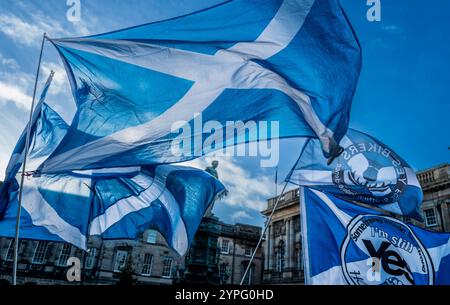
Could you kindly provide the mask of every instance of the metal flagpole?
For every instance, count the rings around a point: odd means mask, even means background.
[[[26,174],[26,163],[28,151],[30,143],[31,124],[34,108],[35,99],[40,69],[43,51],[45,40],[47,37],[45,32],[43,36],[36,75],[34,87],[30,112],[29,120],[27,128],[26,142],[24,150],[24,158],[22,166],[21,180],[20,185],[18,197],[18,203],[16,220],[15,235],[14,251],[13,270],[13,285],[17,285],[17,275],[18,253],[18,248],[20,224],[21,208],[22,196],[23,190],[24,178]]]
[[[262,242],[263,236],[265,236],[268,227],[271,221],[273,216],[281,197],[285,191],[286,188],[289,183],[288,179],[283,188],[274,205],[270,215],[265,225],[264,229],[256,246],[253,252],[240,283],[240,285],[243,285],[246,276],[251,267],[251,265],[253,261],[257,251],[260,246]]]

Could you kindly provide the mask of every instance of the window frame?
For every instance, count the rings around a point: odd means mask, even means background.
[[[69,244],[62,244],[59,252],[57,262],[56,260],[56,265],[61,267],[65,266],[63,267],[67,266],[67,261],[70,257],[72,250],[72,246]],[[61,261],[63,257],[63,255],[66,256],[66,257],[63,263]]]
[[[46,241],[38,241],[38,242],[34,250],[33,256],[32,259],[32,264],[39,265],[40,265],[44,264],[48,248],[49,243]],[[43,247],[41,247],[39,246],[43,245]],[[39,255],[37,258],[37,254],[39,254]],[[36,259],[39,258],[39,260]],[[39,249],[39,253],[38,251]]]
[[[171,278],[172,276],[172,272],[173,258],[169,256],[165,256],[163,260],[162,277],[165,278]],[[170,261],[170,264],[167,269],[166,261]],[[166,272],[167,270],[168,274],[167,276]]]
[[[424,209],[425,223],[426,227],[433,227],[438,225],[438,221],[435,209],[433,207],[431,208]],[[428,219],[430,218],[432,218],[434,219],[434,223],[429,223]],[[431,216],[427,216],[427,212],[430,211],[431,211],[433,215]]]
[[[151,229],[147,231],[147,235],[146,242],[148,244],[156,244],[157,242],[158,232],[155,230]],[[152,239],[150,242],[150,237],[152,237]]]
[[[221,244],[220,250],[221,254],[229,254],[230,252],[230,240],[228,239],[222,239]],[[227,248],[225,252],[224,249],[224,245],[225,243]]]
[[[141,272],[141,275],[147,276],[151,276],[152,272],[153,264],[153,254],[149,253],[146,253],[144,256],[143,264]],[[150,262],[147,262],[147,257],[150,257]],[[148,269],[148,272],[146,272],[144,271]]]
[[[96,261],[97,248],[93,247],[88,249],[88,253],[86,256],[86,258],[84,268],[88,270],[92,270],[94,268]]]
[[[277,248],[276,255],[276,272],[283,272],[285,269],[285,245],[284,241],[280,241]]]
[[[121,272],[122,270],[126,265],[128,258],[128,257],[129,254],[127,250],[119,249],[118,248],[115,252],[114,259],[113,272]],[[118,263],[119,252],[120,253],[125,253],[125,258],[123,261],[123,266],[120,267]]]
[[[8,249],[7,250],[4,257],[4,260],[10,262],[14,260],[14,247],[15,239],[13,238],[12,237],[9,241]],[[20,245],[21,241],[19,239],[19,248],[20,250]]]
[[[220,281],[223,282],[227,281],[228,279],[226,277],[228,274],[228,264],[225,262],[223,262],[219,264],[219,273]]]

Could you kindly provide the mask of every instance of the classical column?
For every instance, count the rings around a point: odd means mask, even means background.
[[[285,222],[285,236],[286,234],[285,243],[285,253],[284,258],[285,264],[285,268],[290,268],[290,250],[292,247],[290,239],[290,227],[289,222],[290,224],[290,218],[287,218]]]
[[[295,243],[296,245],[294,226],[294,219],[292,216],[290,219],[290,228],[289,232],[290,234],[289,238],[290,242],[290,251],[289,255],[290,259],[290,267],[296,269],[296,258],[294,257],[295,255]]]

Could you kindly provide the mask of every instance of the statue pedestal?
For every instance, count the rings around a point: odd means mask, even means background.
[[[218,242],[218,237],[220,233],[220,226],[219,219],[213,216],[203,218],[199,228],[195,236],[190,249],[185,259],[185,268],[184,273],[180,280],[181,283],[210,284],[220,284],[220,280],[218,266],[219,255]]]

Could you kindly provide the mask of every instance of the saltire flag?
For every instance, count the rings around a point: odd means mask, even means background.
[[[305,279],[307,284],[340,285],[450,285],[450,234],[433,232],[405,223],[374,210],[349,203],[332,195],[308,188],[301,188],[300,200],[301,204],[302,234],[303,253],[305,268]]]
[[[421,208],[423,193],[414,170],[390,148],[378,140],[364,133],[349,128],[347,134],[342,139],[340,144],[344,149],[343,153],[329,165],[321,153],[320,142],[315,139],[308,139],[304,146],[296,164],[289,174],[286,180],[296,185],[305,186],[332,194],[346,200],[365,203],[397,214],[409,216],[422,221]]]
[[[53,241],[70,243],[79,248],[86,249],[88,236],[99,236],[103,239],[134,239],[146,229],[152,228],[160,232],[166,240],[169,246],[182,255],[186,253],[204,214],[209,205],[221,196],[225,188],[218,180],[204,171],[189,167],[170,165],[141,167],[136,174],[136,168],[110,169],[62,174],[43,175],[26,177],[23,194],[21,220],[20,237],[26,239]],[[14,237],[17,211],[17,191],[11,197],[4,219],[0,221],[0,236]]]
[[[42,157],[48,157],[53,151],[59,143],[63,136],[66,132],[68,127],[66,123],[62,120],[58,114],[45,103],[45,98],[52,81],[54,72],[52,72],[49,76],[45,84],[37,104],[36,104],[30,123],[30,145],[27,158],[27,169],[36,169],[43,161]],[[21,168],[25,153],[26,139],[28,128],[28,123],[22,133],[14,149],[6,169],[5,176],[5,180],[0,188],[0,219],[2,218],[9,201],[10,193],[17,190],[19,186],[16,179],[16,176]]]
[[[24,183],[20,224],[20,238],[70,243],[82,249],[86,249],[88,237],[94,235],[106,239],[136,238],[138,234],[147,228],[153,228],[161,233],[167,241],[168,245],[182,255],[185,253],[196,232],[205,211],[215,200],[223,194],[225,188],[219,181],[205,171],[183,166],[161,165],[161,166],[109,168],[71,172],[62,174],[26,175]],[[55,111],[44,102],[46,92],[50,83],[50,78],[33,115],[31,134],[31,143],[27,159],[27,171],[33,172],[36,167],[52,153],[67,131],[68,125]],[[19,140],[6,172],[7,181],[2,185],[1,194],[0,236],[14,237],[17,212],[19,186],[16,176],[22,163],[26,132],[24,132]]]
[[[351,102],[361,68],[361,52],[356,38],[337,0],[272,0],[268,1],[234,0],[192,14],[100,35],[80,38],[52,39],[65,65],[78,109],[72,125],[61,144],[39,170],[43,173],[54,173],[63,171],[177,162],[192,159],[210,151],[234,144],[248,142],[251,135],[257,136],[251,140],[273,139],[273,130],[279,128],[278,137],[304,136],[318,137],[327,156],[334,155],[339,148],[337,144],[347,129]],[[253,125],[226,133],[227,122],[267,122],[268,129]],[[184,138],[179,153],[174,153],[172,146],[174,139]],[[198,127],[195,120],[210,123]],[[184,133],[188,126],[192,132]]]

